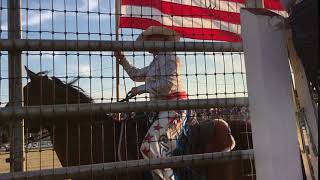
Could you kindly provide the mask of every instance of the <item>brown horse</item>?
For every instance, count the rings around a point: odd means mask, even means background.
[[[51,134],[54,147],[53,147],[63,167],[70,166],[92,164],[108,162],[114,162],[118,160],[116,155],[120,129],[120,123],[116,123],[111,116],[102,113],[93,113],[86,115],[79,115],[75,114],[67,117],[60,116],[57,118],[25,118],[26,131],[31,131],[35,132],[42,128],[47,128]],[[54,77],[50,78],[45,73],[35,73],[26,68],[27,74],[31,81],[23,88],[25,106],[38,105],[68,104],[89,103],[93,103],[93,100],[82,92],[82,90],[70,84],[66,84]],[[147,124],[142,121],[133,121],[126,122],[126,131],[127,137],[126,141],[127,147],[122,146],[122,160],[136,160],[139,153],[138,148],[147,129]],[[136,173],[129,176],[119,177],[121,179],[142,179],[142,173]],[[116,177],[110,177],[110,179],[115,179]]]
[[[87,115],[81,115],[73,114],[72,116],[55,118],[41,118],[35,119],[25,118],[25,125],[28,131],[37,131],[41,128],[47,128],[51,134],[52,139],[55,151],[63,167],[118,161],[117,154],[117,148],[120,131],[120,123],[115,122],[113,117],[102,112],[100,113],[91,113]],[[38,105],[68,104],[89,103],[93,103],[93,100],[84,93],[81,89],[69,84],[64,83],[60,80],[54,77],[50,78],[44,73],[35,73],[26,68],[28,76],[31,81],[23,88],[25,106]],[[208,179],[222,179],[231,180],[236,179],[245,180],[253,179],[246,174],[253,174],[250,162],[242,160],[236,160],[231,162],[212,165],[208,167],[200,167],[200,172]],[[148,129],[147,121],[141,120],[131,120],[126,123],[126,138],[122,144],[122,160],[131,160],[138,159],[142,157],[139,151],[140,145]],[[228,121],[233,135],[236,141],[236,150],[252,148],[251,135],[243,133],[251,131],[250,126],[246,121],[238,121]],[[143,173],[131,173],[122,176],[104,177],[104,179],[144,179]],[[100,179],[103,177],[96,177],[92,174],[90,179]],[[88,177],[83,178],[88,180]]]

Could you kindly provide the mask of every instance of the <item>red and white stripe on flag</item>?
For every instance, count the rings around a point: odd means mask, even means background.
[[[283,4],[281,4],[280,0],[263,0],[263,2],[264,8],[268,9],[282,16],[287,17],[288,17],[288,15],[284,8]]]
[[[206,40],[213,40],[233,42],[241,42],[240,8],[245,7],[245,0],[121,0],[121,7],[120,28],[135,28],[144,30],[151,26],[164,26],[174,30],[186,38]],[[264,0],[265,8],[273,10],[283,10],[279,0]]]
[[[164,26],[173,29],[184,37],[188,38],[206,40],[217,40],[222,41],[237,42],[241,41],[240,32],[241,32],[240,19],[240,8],[244,6],[244,0],[121,0],[121,7],[120,28],[129,28],[146,29],[151,26]]]

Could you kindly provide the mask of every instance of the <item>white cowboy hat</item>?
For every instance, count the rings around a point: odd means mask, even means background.
[[[168,41],[179,41],[180,37],[180,35],[175,31],[165,27],[157,26],[151,26],[148,28],[140,34],[136,40],[139,41],[147,41],[148,36],[155,35],[167,36],[168,37]]]

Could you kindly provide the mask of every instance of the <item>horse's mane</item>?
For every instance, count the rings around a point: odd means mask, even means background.
[[[65,88],[69,89],[73,94],[79,94],[80,98],[81,98],[89,102],[93,102],[93,99],[85,93],[85,91],[81,88],[73,84],[79,80],[79,76],[78,78],[74,78],[71,82],[67,83],[62,81],[58,78],[54,76],[53,76],[50,78],[49,79],[48,72],[49,71],[42,71],[35,74],[38,76],[47,76],[49,80],[51,80],[53,84],[54,82],[56,87]]]

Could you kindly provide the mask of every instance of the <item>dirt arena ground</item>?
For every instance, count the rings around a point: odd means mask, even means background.
[[[31,152],[27,152],[25,157],[27,166],[26,165],[26,170],[38,170],[43,169],[56,168],[61,167],[61,165],[55,152],[51,149],[47,149],[40,152],[38,151],[40,150],[32,150]],[[0,152],[0,173],[4,173],[9,172],[10,168],[10,167],[9,163],[6,163],[5,159],[9,158],[9,152]]]

